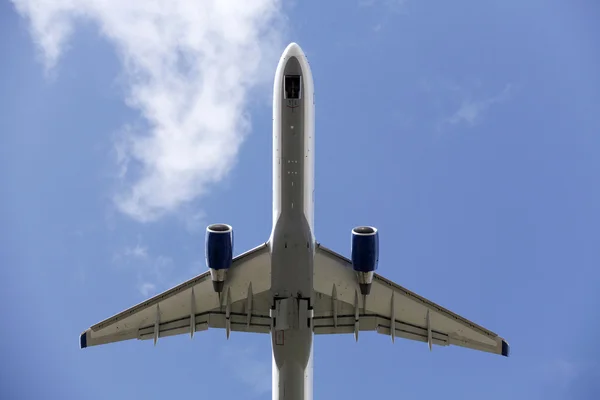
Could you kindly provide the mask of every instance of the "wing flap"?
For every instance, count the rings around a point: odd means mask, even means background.
[[[270,333],[271,319],[272,318],[263,316],[255,315],[252,316],[251,324],[247,324],[247,316],[244,314],[232,314],[230,317],[230,326],[232,331],[259,333]],[[214,313],[209,314],[209,326],[212,328],[217,328],[226,329],[226,318],[224,314]]]
[[[230,314],[230,323],[231,331],[259,333],[269,333],[270,329],[271,319],[268,317],[252,314],[250,323],[248,325],[247,314]],[[195,316],[195,332],[203,331],[209,328],[226,329],[226,315],[222,312],[216,310],[212,312]],[[159,338],[183,334],[191,334],[191,328],[190,317],[164,324],[161,324],[159,331]],[[154,338],[154,326],[149,326],[139,330],[138,339],[145,340]]]
[[[314,330],[315,334],[340,334],[344,333],[349,334],[355,332],[355,318],[353,314],[352,316],[338,316],[336,325],[331,317],[315,317],[314,326]],[[390,328],[391,323],[389,318],[372,315],[361,315],[359,318],[359,331],[372,331],[389,336],[391,331]],[[395,337],[397,337],[424,342],[428,342],[428,330],[423,328],[406,324],[396,320],[395,327]],[[438,332],[432,332],[432,340],[434,345],[446,346],[450,344],[448,335]]]

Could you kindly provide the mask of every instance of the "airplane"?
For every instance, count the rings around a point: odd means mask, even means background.
[[[379,262],[379,231],[373,226],[359,226],[352,229],[350,258],[341,255],[315,241],[314,226],[314,83],[308,60],[299,45],[291,42],[284,51],[275,72],[273,101],[273,221],[271,235],[266,242],[233,258],[233,227],[223,223],[209,225],[206,230],[205,255],[208,271],[90,327],[80,335],[80,348],[133,339],[157,341],[168,336],[188,334],[193,338],[195,333],[212,328],[224,329],[228,339],[232,331],[250,332],[271,335],[272,347],[272,400],[313,399],[313,336],[328,334],[353,334],[357,342],[361,331],[373,331],[391,337],[392,342],[400,338],[428,343],[428,347],[454,345],[509,357],[509,344],[496,334],[416,294],[376,273]]]

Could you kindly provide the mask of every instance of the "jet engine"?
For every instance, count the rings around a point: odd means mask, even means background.
[[[362,296],[369,295],[374,273],[378,266],[379,240],[377,229],[373,227],[363,226],[352,228],[352,238],[351,259],[353,268],[356,273]]]
[[[207,227],[205,248],[206,262],[210,271],[213,284],[214,291],[219,293],[223,291],[224,284],[228,269],[232,266],[233,252],[233,229],[230,225],[224,224],[212,224]]]

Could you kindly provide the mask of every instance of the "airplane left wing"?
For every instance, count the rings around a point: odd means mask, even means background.
[[[357,341],[359,331],[375,331],[381,334],[390,335],[393,340],[397,337],[428,343],[430,350],[434,344],[442,346],[455,345],[505,356],[509,356],[509,347],[507,342],[496,334],[412,292],[377,274],[374,275],[370,294],[365,297],[361,295],[358,283],[350,260],[318,244],[315,251],[314,274],[315,304],[314,309],[314,334],[329,334],[354,333]]]
[[[240,331],[260,333],[269,333],[271,321],[269,314],[270,306],[271,268],[268,245],[265,243],[233,259],[221,297],[214,291],[210,274],[206,272],[95,325],[83,332],[80,337],[80,348],[133,339],[153,339],[155,344],[159,338],[182,334],[191,334],[211,328],[225,328],[228,338],[230,331]]]

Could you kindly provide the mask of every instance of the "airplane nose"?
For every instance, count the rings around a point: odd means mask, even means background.
[[[293,57],[291,56],[300,57],[304,57],[304,54],[301,48],[297,43],[293,42],[288,45],[284,51],[283,56],[284,57]]]

